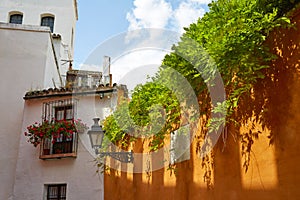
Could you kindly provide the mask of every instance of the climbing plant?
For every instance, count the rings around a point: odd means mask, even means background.
[[[114,143],[124,140],[130,134],[130,140],[126,140],[127,145],[138,134],[153,135],[150,145],[152,151],[163,147],[165,135],[178,128],[183,115],[187,112],[190,117],[197,112],[201,115],[194,115],[194,119],[204,117],[209,120],[204,124],[208,126],[207,131],[202,131],[198,137],[202,140],[208,134],[217,130],[222,124],[234,122],[235,126],[241,123],[236,121],[234,115],[240,104],[243,96],[250,96],[254,85],[265,77],[264,70],[268,68],[270,61],[277,59],[265,43],[270,33],[276,28],[290,26],[290,19],[284,14],[296,5],[299,1],[246,0],[218,0],[209,4],[209,11],[195,23],[191,24],[185,31],[178,43],[172,47],[172,53],[166,55],[158,72],[154,78],[144,85],[138,85],[133,91],[131,102],[124,101],[118,108],[114,114],[105,119],[104,126],[107,138]],[[214,87],[214,79],[217,73],[221,74],[226,93],[226,100],[217,102],[214,106],[211,102],[208,87]],[[249,154],[253,139],[241,142],[246,161],[249,162]],[[226,120],[220,122],[211,117],[212,113],[225,113]],[[190,109],[192,104],[190,101],[195,93],[199,108]],[[183,94],[188,83],[192,87],[193,93]],[[176,73],[180,73],[183,79],[173,79]],[[202,159],[204,163],[209,160],[208,154]],[[211,181],[207,172],[204,180]],[[251,133],[247,133],[247,138],[252,138]],[[184,96],[184,99],[178,99],[178,96]],[[184,78],[187,82],[180,84]],[[206,168],[212,169],[205,163]]]
[[[201,114],[209,115],[213,112],[219,111],[223,113],[225,106],[226,116],[226,123],[234,122],[235,125],[240,125],[240,122],[236,121],[234,114],[241,102],[241,97],[251,95],[251,91],[254,85],[260,80],[264,79],[264,70],[269,67],[270,61],[277,58],[271,52],[265,43],[271,31],[278,27],[289,26],[290,20],[283,13],[284,5],[288,4],[290,9],[294,6],[294,2],[282,1],[258,1],[252,0],[248,1],[240,0],[220,0],[211,3],[209,6],[210,11],[195,23],[186,28],[180,42],[173,47],[173,52],[165,57],[163,61],[164,66],[168,66],[180,72],[185,76],[196,92],[200,102],[205,102],[208,104],[202,104],[201,109],[209,107],[211,112],[202,112]],[[199,78],[204,74],[198,71],[196,62],[187,60],[182,57],[183,51],[191,58],[195,58],[205,64],[204,71],[216,69],[221,74],[226,92],[226,102],[220,102],[215,107],[211,107],[209,95],[207,97],[207,80]],[[241,144],[246,164],[244,166],[246,171],[249,161],[249,155],[253,141],[248,139],[247,140],[243,139]],[[186,45],[186,39],[197,41],[205,51],[193,50]],[[215,127],[215,118],[210,118],[207,125],[214,128],[209,128],[207,133],[203,132],[202,139],[211,132],[218,129],[219,124]],[[215,70],[209,76],[214,77]],[[210,58],[203,60],[208,54]],[[212,65],[211,60],[214,62]],[[256,138],[256,135],[252,137]]]
[[[153,81],[143,85],[139,85],[135,88],[130,102],[124,100],[118,107],[114,114],[105,119],[104,128],[106,132],[106,140],[116,144],[121,141],[121,146],[126,147],[129,142],[123,139],[130,138],[130,141],[134,141],[135,138],[152,138],[150,149],[155,151],[163,146],[165,135],[178,127],[178,123],[180,122],[180,110],[178,101],[170,89],[167,88],[157,82]]]

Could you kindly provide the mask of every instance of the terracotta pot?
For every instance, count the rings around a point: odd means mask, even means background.
[[[43,155],[50,155],[50,149],[43,149]]]

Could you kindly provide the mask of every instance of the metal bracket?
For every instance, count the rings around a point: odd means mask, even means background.
[[[124,163],[133,163],[134,159],[133,155],[133,151],[129,152],[96,152],[97,155],[98,153],[100,157],[110,156],[111,157]]]

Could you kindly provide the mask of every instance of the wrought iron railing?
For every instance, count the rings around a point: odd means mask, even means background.
[[[77,157],[78,136],[76,132],[74,133],[68,136],[61,134],[58,138],[52,139],[54,138],[46,138],[42,141],[40,151],[40,158],[43,159],[57,158],[68,157]],[[53,122],[61,120],[72,120],[76,117],[77,105],[77,99],[70,99],[58,100],[44,103],[42,113],[43,121],[49,121]]]
[[[56,142],[53,143],[53,139],[51,138],[46,138],[42,141],[40,151],[40,158],[43,159],[59,158],[66,157],[76,157],[77,155],[78,141],[78,135],[75,131],[68,139],[67,137],[62,135],[61,137],[56,139]]]

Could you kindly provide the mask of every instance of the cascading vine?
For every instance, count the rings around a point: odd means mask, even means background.
[[[230,123],[238,127],[242,125],[242,121],[250,118],[246,114],[242,117],[236,117],[237,113],[243,116],[243,111],[237,112],[240,106],[245,98],[251,98],[251,94],[255,84],[266,77],[264,72],[269,67],[269,63],[276,58],[265,43],[269,35],[275,28],[292,26],[286,13],[297,5],[299,1],[243,0],[218,0],[209,4],[209,11],[195,23],[186,28],[179,42],[172,48],[173,52],[165,56],[159,71],[153,79],[144,85],[140,85],[135,88],[130,102],[126,101],[118,107],[114,114],[105,119],[104,125],[107,140],[124,145],[134,141],[132,135],[147,131],[150,135],[157,130],[151,123],[152,119],[158,120],[156,124],[160,124],[160,120],[164,123],[150,143],[150,149],[154,151],[160,148],[164,145],[165,136],[178,127],[182,116],[179,102],[170,90],[161,85],[161,80],[172,85],[174,81],[170,73],[170,68],[181,74],[188,82],[197,96],[200,109],[195,111],[200,113],[199,118],[203,117],[208,120],[201,134],[196,137],[202,142],[206,135],[220,127],[222,123],[211,117],[211,113],[226,113],[226,124]],[[207,73],[215,74],[215,68],[221,74],[226,92],[226,102],[219,102],[218,106],[212,108],[206,80],[202,78],[203,74],[195,68],[195,62],[203,66]],[[251,152],[251,147],[258,133],[249,131],[240,137],[242,146],[245,152]],[[204,178],[206,182],[210,182],[213,163],[211,157],[203,157],[203,166],[207,171]],[[185,42],[188,38],[198,43],[201,49],[188,48]],[[249,165],[250,155],[244,152],[245,168]],[[190,58],[200,59],[192,62],[181,56],[183,52]],[[160,105],[164,110],[157,109],[152,105]],[[189,104],[187,97],[184,103]],[[132,137],[127,137],[129,132]],[[126,123],[120,124],[120,120]],[[259,113],[262,107],[256,112]],[[181,85],[182,89],[186,86]]]

